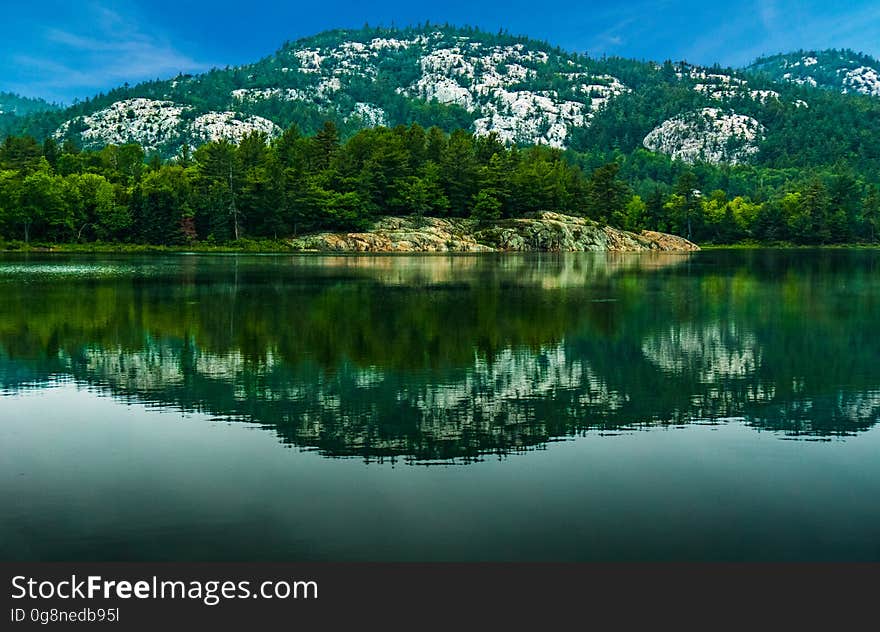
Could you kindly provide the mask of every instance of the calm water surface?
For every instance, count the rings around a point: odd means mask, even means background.
[[[372,256],[3,256],[0,262],[0,560],[880,560],[880,251],[707,251],[690,255]]]

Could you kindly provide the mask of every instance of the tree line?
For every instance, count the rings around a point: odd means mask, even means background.
[[[343,140],[334,123],[326,122],[314,135],[303,135],[294,124],[275,140],[255,131],[236,145],[224,140],[193,149],[184,145],[172,159],[150,156],[136,143],[85,152],[69,141],[60,144],[50,137],[41,143],[28,136],[8,136],[0,149],[0,239],[9,242],[46,243],[80,243],[97,242],[178,245],[232,242],[243,239],[278,239],[321,230],[346,231],[367,229],[376,218],[386,215],[470,218],[481,221],[520,217],[546,210],[587,217],[632,231],[647,229],[676,233],[700,242],[784,241],[802,244],[876,242],[880,194],[877,187],[843,170],[782,172],[751,168],[690,167],[659,156],[584,154],[541,146],[509,147],[492,135],[481,137],[460,129],[450,133],[417,125],[364,129]]]

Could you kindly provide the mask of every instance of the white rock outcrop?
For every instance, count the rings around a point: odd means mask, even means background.
[[[137,98],[117,102],[90,115],[76,118],[61,125],[55,133],[55,138],[63,138],[77,132],[84,146],[93,147],[139,143],[147,153],[163,149],[183,138],[196,142],[208,142],[223,139],[238,143],[247,134],[254,131],[265,132],[270,138],[280,134],[280,128],[268,119],[231,112],[208,112],[188,121],[184,115],[191,107],[169,101]]]
[[[186,108],[172,102],[139,98],[117,102],[88,116],[78,118],[64,123],[56,132],[56,137],[65,137],[72,128],[81,129],[80,138],[85,146],[118,145],[136,142],[141,144],[146,151],[154,150],[177,135],[182,123],[182,115]]]
[[[328,117],[367,126],[392,125],[385,102],[365,96],[364,86],[378,79],[387,80],[386,68],[410,68],[415,72],[392,89],[406,97],[461,107],[473,115],[473,131],[480,135],[496,134],[503,142],[567,147],[573,129],[589,126],[595,113],[614,98],[630,90],[616,77],[591,71],[589,65],[572,56],[523,43],[493,44],[474,36],[433,31],[406,37],[378,37],[356,41],[347,38],[327,45],[287,46],[259,67],[235,66],[236,84],[222,110],[209,112],[184,105],[204,80],[201,76],[183,76],[171,82],[164,99],[137,98],[125,100],[60,126],[56,136],[78,135],[83,144],[94,148],[103,144],[141,143],[147,151],[168,152],[184,140],[193,144],[224,137],[237,142],[249,131],[262,131],[273,137],[279,131],[273,121],[248,114],[252,112],[283,111],[286,104],[299,102]]]
[[[852,57],[844,51],[835,55],[826,51],[821,61],[815,56],[806,56],[796,60],[784,60],[780,66],[788,72],[782,73],[782,79],[795,84],[817,87],[820,83],[810,74],[817,71],[812,68],[807,72],[806,68],[817,67],[824,72],[825,78],[822,82],[823,87],[834,89],[839,88],[843,94],[854,93],[880,97],[880,71],[875,67],[864,64],[864,60]],[[826,78],[832,71],[836,76],[836,80]]]
[[[465,38],[456,46],[434,49],[420,59],[421,77],[401,92],[424,99],[458,105],[480,115],[474,122],[474,132],[483,136],[495,132],[502,141],[549,145],[564,148],[571,128],[588,126],[593,112],[602,107],[608,100],[625,92],[627,88],[617,78],[606,75],[592,75],[586,72],[568,72],[560,74],[583,99],[577,100],[563,97],[555,90],[526,90],[520,86],[537,75],[536,66],[548,63],[549,54],[543,51],[526,50],[521,44],[489,47]]]
[[[506,45],[489,45],[466,36],[449,37],[440,31],[404,39],[378,37],[364,42],[346,41],[334,46],[290,50],[280,54],[278,61],[289,72],[294,69],[306,76],[315,76],[305,86],[294,88],[242,88],[232,92],[233,102],[252,102],[264,99],[287,101],[300,100],[330,109],[334,108],[337,93],[345,93],[351,82],[378,76],[381,61],[391,52],[404,50],[417,52],[419,76],[408,85],[398,86],[397,92],[406,96],[460,107],[477,115],[473,130],[478,134],[496,133],[504,141],[565,147],[572,128],[588,126],[594,112],[628,89],[616,77],[588,72],[572,60],[568,60],[569,71],[550,73],[539,72],[552,60],[549,52],[529,49],[521,43]],[[387,115],[356,105],[353,112],[342,114],[347,118],[357,116],[369,125],[387,122]],[[565,96],[552,87],[545,77],[551,75],[563,79],[571,88]],[[536,81],[543,89],[526,89],[523,85]]]
[[[253,132],[265,133],[270,139],[280,135],[281,129],[270,120],[256,116],[244,116],[234,112],[211,112],[197,117],[189,127],[190,133],[194,138],[206,143],[225,139],[238,144],[244,137]]]
[[[231,94],[234,100],[242,102],[255,102],[268,99],[275,99],[285,101],[289,101],[304,100],[308,98],[307,92],[298,89],[290,88],[285,89],[279,88],[265,88],[261,89],[241,89],[233,90]]]
[[[796,76],[791,73],[785,73],[782,78],[788,81],[800,85],[806,85],[812,87],[817,87],[818,85],[817,81],[811,76]]]
[[[862,66],[843,72],[843,93],[852,92],[874,96],[880,96],[880,75],[876,69],[868,66]]]
[[[386,112],[380,107],[374,104],[363,102],[356,102],[352,112],[345,120],[349,120],[356,118],[366,125],[372,127],[388,125],[388,117]]]
[[[721,110],[717,108],[704,108],[697,111],[688,113],[666,120],[645,137],[643,144],[649,150],[665,154],[675,159],[691,163],[701,161],[716,164],[726,163],[735,164],[744,162],[758,151],[757,142],[763,138],[765,129],[756,119],[747,116]]]

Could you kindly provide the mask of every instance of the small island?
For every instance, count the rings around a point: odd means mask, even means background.
[[[293,250],[321,252],[395,252],[406,253],[429,252],[579,252],[586,251],[631,252],[648,251],[687,252],[700,250],[697,245],[681,237],[647,230],[637,233],[601,225],[589,219],[550,212],[538,212],[529,217],[484,222],[468,219],[455,220],[435,218],[388,217],[378,221],[369,231],[336,233],[326,232],[290,240],[289,244]]]

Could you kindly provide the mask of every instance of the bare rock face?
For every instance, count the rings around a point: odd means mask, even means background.
[[[699,250],[697,246],[682,238],[655,232],[644,232],[640,235],[607,226],[602,226],[589,219],[544,211],[533,218],[514,219],[496,222],[493,226],[479,230],[475,236],[478,242],[490,244],[497,250],[508,251],[541,251],[552,252],[597,251],[630,252],[651,250],[682,251]]]
[[[711,164],[743,164],[758,152],[758,142],[764,137],[765,129],[756,119],[730,111],[726,112],[718,108],[703,108],[667,120],[648,134],[643,141],[643,146],[652,151],[668,155],[673,159],[691,163],[702,161]]]
[[[592,220],[543,211],[533,217],[495,221],[487,224],[465,219],[415,218],[388,217],[381,220],[369,232],[353,233],[322,233],[290,240],[291,248],[304,251],[368,252],[568,252],[589,251],[627,252],[650,251],[687,252],[699,250],[698,246],[683,238],[663,233],[647,231],[638,234],[598,224]]]
[[[640,232],[640,237],[649,241],[652,250],[665,251],[697,251],[701,249],[697,245],[682,237],[665,233],[654,231],[646,231]]]
[[[322,251],[362,252],[492,252],[493,248],[478,243],[470,232],[473,223],[466,220],[447,220],[436,218],[409,218],[387,217],[379,221],[371,231],[359,233],[322,233],[293,240],[291,244],[296,249]]]
[[[223,139],[238,143],[249,133],[256,131],[265,133],[269,138],[276,138],[282,130],[270,120],[257,116],[238,114],[234,112],[206,112],[189,121],[185,115],[194,111],[193,107],[169,101],[139,98],[114,102],[108,107],[88,115],[67,121],[56,130],[54,136],[58,141],[72,135],[86,147],[97,148],[112,144],[138,143],[149,153],[174,145],[184,139],[195,145]]]

